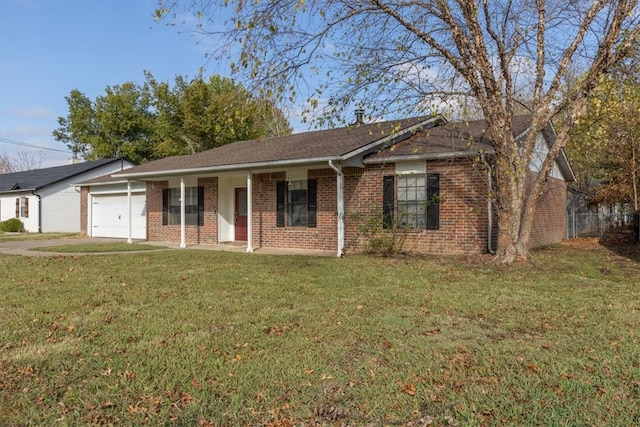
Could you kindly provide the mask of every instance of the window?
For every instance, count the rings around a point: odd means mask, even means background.
[[[426,178],[424,174],[407,174],[398,176],[397,200],[398,226],[405,228],[414,228],[425,229],[426,219]]]
[[[204,225],[204,187],[187,187],[185,190],[185,225]],[[181,213],[180,188],[163,189],[163,214],[162,225],[177,225],[181,224]]]
[[[286,213],[286,223],[288,226],[301,227],[316,227],[317,197],[317,180],[299,180],[288,182],[281,181],[276,184],[277,195],[276,196],[276,225],[283,228],[285,224],[285,211]]]
[[[16,198],[16,205],[15,214],[16,218],[28,218],[29,216],[29,198],[25,196],[20,196],[22,197]]]
[[[390,228],[394,225],[404,228],[439,230],[439,174],[428,174],[417,173],[397,175],[397,189],[394,190],[395,176],[383,176],[383,228]],[[397,222],[394,221],[394,207],[397,214]],[[397,203],[395,197],[397,191]]]

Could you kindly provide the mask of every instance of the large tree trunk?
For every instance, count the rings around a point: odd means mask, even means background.
[[[515,163],[498,160],[496,164],[496,173],[497,183],[496,196],[498,220],[498,235],[496,253],[496,261],[503,263],[509,263],[519,260],[529,260],[531,256],[527,246],[531,229],[531,224],[524,220],[526,193],[527,189],[526,182],[526,172],[516,159]]]

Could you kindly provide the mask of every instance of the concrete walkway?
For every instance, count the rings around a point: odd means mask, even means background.
[[[144,250],[138,251],[116,252],[80,252],[76,253],[70,252],[51,252],[39,250],[37,251],[31,250],[34,248],[41,248],[50,246],[71,245],[99,244],[110,243],[126,243],[126,239],[101,238],[83,237],[73,237],[71,238],[65,238],[46,240],[18,240],[14,241],[0,242],[0,254],[31,256],[66,256],[89,255],[99,255],[109,253],[132,253],[149,252]],[[207,245],[191,245],[186,248],[180,249],[178,243],[168,242],[157,242],[137,241],[132,244],[138,243],[148,245],[158,246],[166,250],[213,250],[246,253],[246,245],[234,243],[227,243]],[[336,252],[328,251],[275,248],[261,248],[254,250],[254,254],[284,255],[324,256],[325,257],[336,256]]]

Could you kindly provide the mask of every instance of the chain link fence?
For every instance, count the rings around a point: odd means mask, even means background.
[[[590,237],[598,237],[601,241],[610,240],[616,240],[628,242],[638,242],[640,235],[640,213],[636,212],[635,214],[631,211],[630,206],[622,205],[616,205],[612,206],[602,206],[596,209],[586,211],[573,209],[568,209],[567,214],[567,238]]]

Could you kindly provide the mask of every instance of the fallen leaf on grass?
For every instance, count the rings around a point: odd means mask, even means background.
[[[423,335],[427,336],[431,336],[435,335],[440,334],[441,330],[439,329],[432,329],[434,330],[429,330],[424,332]]]
[[[180,400],[180,401],[183,405],[187,405],[191,403],[193,399],[193,397],[189,394],[184,392]]]
[[[404,384],[400,383],[400,385],[405,393],[411,396],[414,396],[416,392],[416,388],[414,384],[412,383]]]

